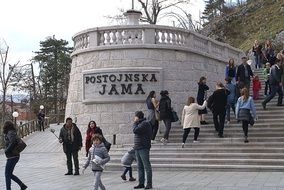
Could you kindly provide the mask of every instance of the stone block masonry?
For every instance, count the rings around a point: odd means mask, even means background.
[[[90,120],[95,120],[102,130],[110,142],[114,134],[118,144],[129,143],[133,141],[131,128],[135,110],[142,110],[147,117],[147,111],[145,100],[151,90],[155,90],[158,98],[160,90],[168,90],[172,101],[172,107],[181,115],[181,110],[188,96],[196,96],[197,90],[197,82],[201,76],[207,76],[210,89],[210,94],[215,88],[215,82],[224,80],[224,76],[225,66],[230,58],[234,58],[237,64],[244,53],[228,45],[213,40],[190,31],[170,27],[153,25],[145,25],[131,26],[127,26],[105,27],[86,30],[79,33],[74,36],[75,49],[72,55],[72,66],[70,76],[70,80],[66,110],[66,117],[77,118],[77,123],[82,129],[86,129],[87,125]]]

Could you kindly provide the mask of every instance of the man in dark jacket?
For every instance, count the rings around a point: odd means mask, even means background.
[[[238,66],[237,70],[236,79],[239,86],[242,86],[248,88],[246,89],[250,89],[250,85],[251,77],[253,77],[253,73],[251,69],[250,65],[247,64],[247,59],[248,58],[244,57],[242,59],[242,64]]]
[[[151,142],[152,130],[150,123],[146,121],[146,118],[144,118],[144,113],[141,111],[137,111],[135,114],[134,122],[133,126],[134,138],[134,146],[135,152],[137,159],[138,174],[139,182],[138,186],[135,186],[134,189],[139,189],[144,188],[145,177],[145,173],[144,170],[146,170],[147,180],[147,184],[145,188],[146,189],[152,189],[152,171],[149,154],[151,146]]]
[[[160,92],[161,98],[159,104],[160,120],[162,120],[163,121],[166,128],[163,138],[161,140],[162,143],[165,144],[168,142],[169,135],[171,127],[172,110],[171,109],[171,99],[169,98],[169,94],[167,90]]]
[[[208,102],[208,106],[211,110],[213,114],[213,117],[215,129],[218,133],[219,138],[223,138],[223,133],[225,118],[227,102],[227,98],[230,93],[230,91],[226,89],[222,83],[221,82],[217,82],[216,87],[216,89],[210,97],[209,96]]]
[[[282,106],[283,96],[283,92],[281,80],[281,76],[283,71],[282,72],[281,66],[281,62],[278,58],[276,61],[276,64],[272,66],[270,72],[269,81],[271,88],[271,92],[265,99],[262,103],[263,109],[266,109],[266,105],[269,101],[275,97],[276,93],[278,93],[278,101],[277,106]]]
[[[43,130],[44,132],[44,123],[45,115],[43,110],[41,109],[38,114],[37,116],[38,118],[38,122],[40,131]]]
[[[72,119],[67,117],[66,122],[61,129],[59,137],[59,142],[62,143],[63,143],[63,150],[66,155],[67,161],[67,166],[68,172],[64,175],[73,175],[72,162],[72,156],[73,158],[75,168],[75,172],[74,175],[79,175],[79,170],[78,151],[81,149],[82,145],[82,138],[80,130],[78,128],[75,123],[72,123]]]

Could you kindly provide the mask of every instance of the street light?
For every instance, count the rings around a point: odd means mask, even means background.
[[[20,114],[16,111],[15,110],[12,114],[12,115],[14,118],[14,124],[16,128],[16,120],[19,115]]]
[[[40,105],[40,109],[43,110],[44,108],[44,106],[42,105]]]

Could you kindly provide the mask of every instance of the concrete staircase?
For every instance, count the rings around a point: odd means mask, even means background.
[[[261,69],[254,72],[259,75],[262,82],[261,99],[255,102],[257,110],[258,119],[253,127],[249,127],[249,143],[243,143],[243,133],[241,123],[237,123],[232,113],[231,118],[231,124],[225,124],[224,133],[224,138],[218,138],[215,132],[211,113],[209,113],[206,120],[211,124],[202,126],[201,127],[199,139],[201,143],[193,143],[193,129],[190,133],[186,143],[185,148],[181,148],[181,143],[183,131],[179,123],[174,123],[170,135],[170,143],[163,145],[159,142],[152,145],[150,156],[153,170],[193,170],[232,171],[282,171],[284,167],[284,107],[280,107],[276,106],[277,102],[277,96],[267,105],[267,109],[263,111],[261,104],[263,100],[264,83]],[[110,152],[111,160],[107,166],[106,170],[122,170],[120,160],[123,154],[133,145],[132,144],[113,147]],[[164,125],[160,123],[160,128],[164,129]],[[161,139],[161,134],[158,134],[157,139]]]

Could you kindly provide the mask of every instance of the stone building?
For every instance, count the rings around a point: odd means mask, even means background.
[[[74,43],[74,51],[72,55],[72,66],[70,76],[70,80],[66,110],[65,116],[75,118],[82,131],[85,131],[90,120],[95,120],[98,125],[102,128],[107,139],[111,142],[115,134],[117,144],[132,142],[132,123],[135,111],[140,110],[147,111],[145,100],[150,90],[155,90],[158,95],[161,90],[169,90],[173,108],[180,114],[183,107],[189,95],[196,96],[197,90],[197,82],[201,76],[207,76],[210,88],[210,92],[214,91],[216,81],[224,81],[225,66],[230,58],[234,58],[237,64],[243,54],[243,52],[226,44],[215,41],[192,31],[172,27],[155,25],[139,25],[136,21],[130,22],[126,25],[103,27],[98,27],[85,30],[78,33],[73,37]]]

